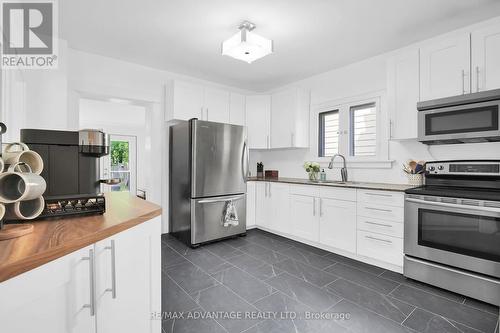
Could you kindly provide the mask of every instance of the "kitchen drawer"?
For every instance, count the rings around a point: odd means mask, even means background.
[[[357,207],[357,215],[360,216],[378,219],[384,220],[388,220],[402,223],[404,220],[404,208],[400,207],[388,206],[379,204],[362,202],[358,202]]]
[[[357,190],[357,202],[364,202],[372,204],[379,204],[398,207],[404,207],[404,194],[401,192],[388,191],[366,190]]]
[[[306,185],[297,185],[293,184],[291,185],[290,186],[290,193],[293,194],[302,195],[306,196],[319,197],[320,190],[320,186]]]
[[[357,229],[363,231],[372,232],[399,238],[403,238],[404,233],[403,232],[403,228],[404,224],[397,222],[385,220],[380,220],[361,216],[357,216]]]
[[[333,199],[349,201],[356,201],[356,191],[355,189],[347,188],[343,188],[322,186],[321,188],[320,186],[320,197],[322,198],[329,199]]]
[[[380,234],[362,231],[357,231],[357,254],[363,256],[368,257],[402,267],[403,265],[403,239]]]

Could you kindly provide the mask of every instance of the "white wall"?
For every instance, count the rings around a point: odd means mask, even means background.
[[[389,160],[394,160],[391,168],[361,168],[357,165],[348,165],[349,180],[391,183],[407,183],[406,175],[401,170],[401,165],[409,159],[424,160],[459,159],[500,159],[500,143],[490,143],[468,144],[437,146],[426,146],[414,140],[389,142]],[[291,85],[311,90],[311,110],[316,105],[335,100],[373,93],[380,91],[386,91],[386,64],[389,54],[385,54],[297,82]],[[306,178],[307,174],[302,167],[304,161],[318,161],[317,152],[312,149],[298,149],[290,150],[251,151],[251,171],[255,176],[256,168],[256,163],[262,161],[265,169],[277,169],[281,177],[291,177]],[[340,179],[340,172],[337,167],[330,171],[327,167],[327,163],[321,163],[329,179]],[[311,133],[310,140],[317,140],[316,134]],[[381,112],[387,115],[388,109],[383,107]],[[382,127],[382,132],[388,129]]]

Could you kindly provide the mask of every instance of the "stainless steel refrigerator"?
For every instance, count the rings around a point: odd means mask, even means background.
[[[248,150],[245,127],[241,126],[192,119],[170,126],[169,142],[170,184],[169,233],[191,246],[195,246],[199,244],[246,233],[246,184],[248,172]]]

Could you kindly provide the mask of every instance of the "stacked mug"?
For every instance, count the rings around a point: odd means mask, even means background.
[[[0,160],[0,219],[11,220],[30,220],[39,216],[44,211],[45,202],[42,196],[46,189],[46,182],[40,175],[43,169],[43,161],[41,157],[37,152],[30,150],[26,144],[22,143],[11,143],[6,145]]]

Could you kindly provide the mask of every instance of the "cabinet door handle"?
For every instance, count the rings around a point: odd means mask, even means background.
[[[93,249],[89,249],[89,255],[85,257],[82,258],[82,260],[88,260],[89,262],[89,277],[90,291],[90,295],[89,304],[87,304],[83,305],[83,308],[89,308],[91,316],[95,316],[95,272],[94,253]]]
[[[388,209],[384,209],[369,207],[365,207],[366,209],[371,210],[385,212],[392,212],[392,210]]]
[[[323,215],[323,209],[322,198],[319,198],[319,208],[320,212],[319,213],[321,218]]]
[[[393,121],[391,120],[389,120],[389,138],[392,139],[393,137]]]
[[[205,120],[207,120],[208,122],[209,116],[209,110],[207,106],[206,111],[206,116]]]
[[[466,77],[470,76],[468,75],[470,74],[465,71],[466,70],[462,70],[462,94],[465,94],[470,93],[470,88],[469,86],[469,91],[467,90],[466,85]]]
[[[313,197],[313,216],[316,216],[316,199],[317,198]]]
[[[270,139],[268,134],[266,138],[267,149],[271,148],[270,147]]]
[[[387,194],[375,193],[366,192],[366,195],[374,196],[387,197],[392,197],[392,195],[391,194]]]
[[[106,250],[110,250],[111,252],[111,288],[107,288],[104,292],[111,292],[113,300],[114,299],[116,299],[116,262],[115,245],[115,241],[111,239],[111,245],[105,247]]]
[[[365,223],[379,226],[388,227],[392,227],[392,225],[388,224],[377,223],[375,222],[365,221]]]
[[[480,70],[479,66],[476,66],[476,92],[479,92],[480,90],[480,82],[479,84],[480,76]]]
[[[294,147],[294,134],[292,131],[291,136],[291,147]]]
[[[269,198],[273,197],[272,196],[271,189],[271,183],[268,183],[269,187]]]
[[[203,107],[201,107],[200,110],[200,120],[203,120]]]
[[[383,239],[375,237],[369,236],[365,236],[365,238],[373,240],[380,241],[385,243],[392,244],[392,241],[390,240]]]

